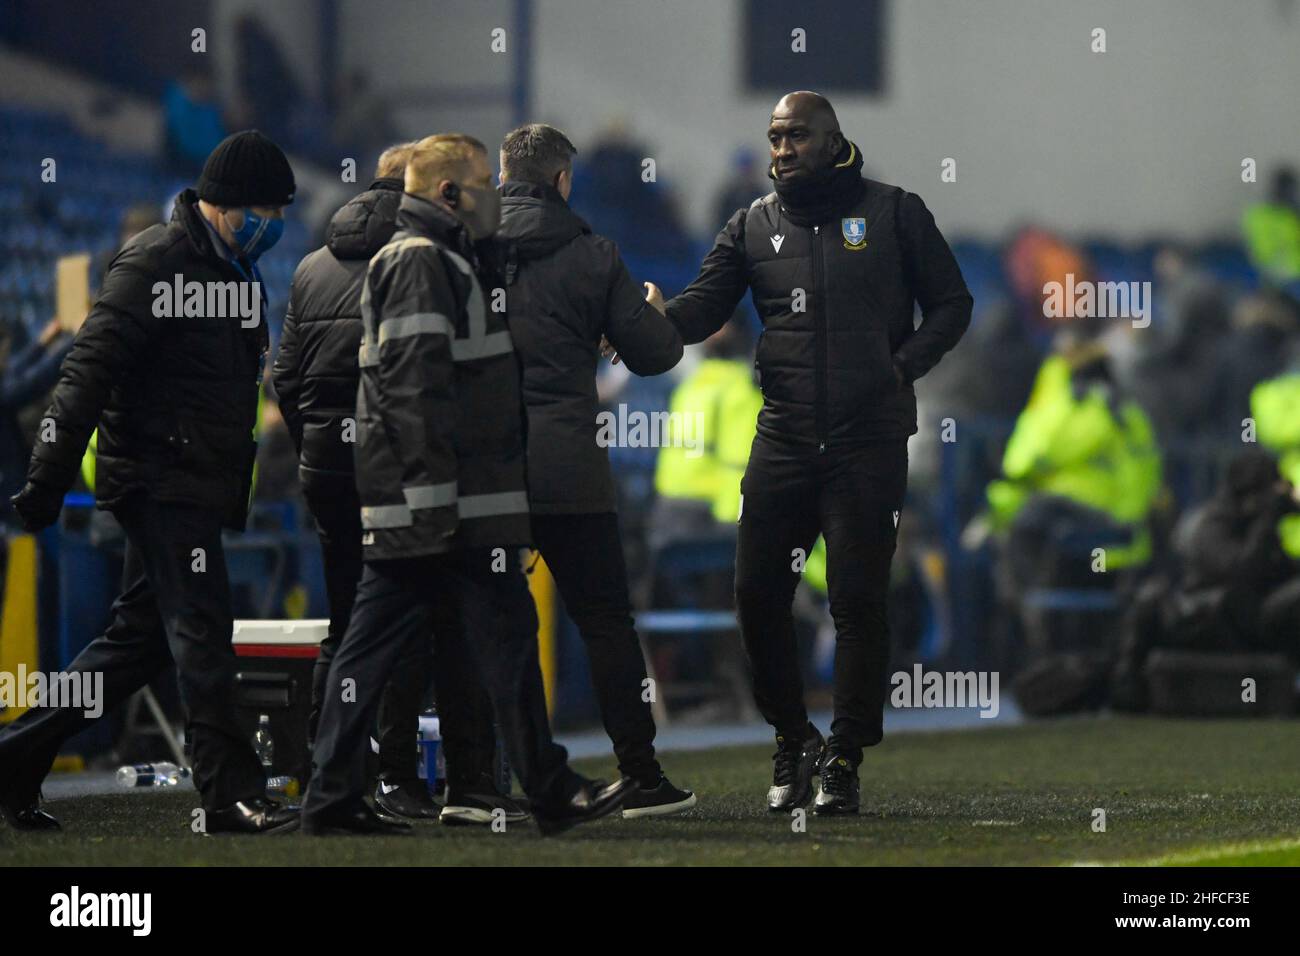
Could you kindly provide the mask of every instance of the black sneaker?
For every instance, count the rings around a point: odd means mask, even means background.
[[[788,812],[796,808],[806,806],[812,796],[812,780],[824,755],[825,741],[821,734],[810,724],[812,735],[801,741],[789,740],[782,735],[777,735],[778,749],[773,758],[774,762],[773,782],[768,794],[768,810],[775,812]]]
[[[679,789],[673,786],[666,776],[661,774],[657,782],[648,786],[644,784],[630,792],[623,804],[622,815],[624,819],[675,814],[690,809],[696,805],[696,796],[692,791]]]
[[[447,798],[439,818],[444,825],[490,825],[493,821],[493,813],[498,810],[504,811],[506,825],[523,822],[531,815],[521,804],[510,797],[500,794],[490,776],[485,774],[468,786],[448,785]]]
[[[860,786],[856,767],[846,757],[832,752],[828,752],[820,770],[820,784],[813,811],[820,815],[858,814],[860,805]]]
[[[380,781],[377,785],[374,797],[375,806],[382,812],[395,817],[413,819],[437,819],[442,809],[433,799],[424,781],[417,779],[397,782]]]

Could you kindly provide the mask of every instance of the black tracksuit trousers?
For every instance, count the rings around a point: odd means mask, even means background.
[[[736,595],[741,632],[752,669],[756,702],[765,719],[787,739],[805,739],[808,724],[791,606],[803,563],[820,533],[826,539],[829,606],[835,624],[834,715],[828,746],[857,765],[863,749],[882,740],[883,709],[887,694],[890,645],[886,610],[890,568],[906,486],[907,468],[906,438],[819,450],[815,445],[784,443],[756,436],[742,484],[743,497],[737,548]]]
[[[232,645],[233,620],[219,515],[210,509],[155,501],[139,494],[113,510],[126,535],[122,591],[112,607],[112,619],[106,631],[87,646],[69,666],[69,672],[103,674],[103,713],[111,710],[173,663],[176,667],[187,737],[191,744],[193,777],[205,810],[220,810],[240,801],[265,795],[266,778],[249,739],[239,728],[234,708],[237,661]],[[10,797],[34,797],[64,741],[91,723],[81,707],[33,707],[0,733],[0,785]]]
[[[427,647],[435,628],[455,619],[461,624],[443,627],[447,634],[461,636],[460,649],[472,657],[501,728],[508,759],[531,803],[542,812],[571,798],[582,781],[567,765],[567,753],[551,737],[538,658],[536,611],[515,549],[506,549],[506,568],[493,571],[493,553],[487,548],[419,558],[366,562],[348,628],[330,666],[314,754],[315,769],[304,807],[305,817],[322,820],[357,809],[366,788],[365,753],[369,730],[395,665],[416,646]]]
[[[490,773],[496,741],[489,699],[460,640],[444,640],[447,627],[460,627],[454,619],[435,629],[432,655],[428,643],[412,642],[395,667],[378,711],[379,779],[393,784],[418,778],[417,724],[432,673],[449,785],[455,788],[472,786],[484,773]],[[322,551],[330,624],[313,671],[309,739],[315,739],[330,666],[350,622],[363,567],[359,497],[350,477],[338,483],[304,482],[304,495],[315,520]]]
[[[604,727],[613,744],[621,773],[651,786],[657,783],[661,774],[653,743],[656,731],[648,700],[643,699],[647,674],[640,643],[634,629],[623,548],[616,512],[579,514],[532,514],[533,539],[555,580],[559,592],[586,645],[599,709]]]

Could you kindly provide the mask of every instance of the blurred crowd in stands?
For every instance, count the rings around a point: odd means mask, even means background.
[[[274,35],[253,15],[243,15],[235,24],[235,57],[238,82],[233,102],[221,103],[208,59],[201,59],[168,86],[163,98],[166,167],[181,178],[192,176],[214,146],[232,130],[258,128],[296,155],[335,170],[339,156],[354,157],[361,169],[372,169],[380,152],[400,138],[386,102],[374,93],[364,70],[341,71],[325,102],[314,101],[298,81]]]
[[[1029,223],[1004,242],[960,238],[952,244],[976,302],[972,331],[918,388],[923,424],[912,444],[911,488],[901,523],[891,616],[899,668],[916,661],[1023,673],[1068,653],[1075,680],[1044,701],[1027,692],[1028,709],[1046,712],[1102,700],[1140,708],[1143,656],[1160,644],[1268,651],[1300,658],[1299,524],[1288,482],[1300,482],[1300,211],[1294,171],[1279,168],[1243,212],[1240,237],[1200,242],[1076,240]],[[157,158],[111,153],[57,116],[0,105],[0,516],[21,480],[36,421],[70,338],[54,324],[54,262],[62,253],[92,253],[92,284],[123,240],[159,219],[228,130],[255,126],[337,178],[338,156],[360,157],[357,190],[365,188],[368,158],[402,137],[362,74],[341,80],[329,110],[306,100],[270,34],[249,17],[238,28],[238,102],[220,104],[211,74],[198,68],[177,79],[163,96],[164,149]],[[699,413],[704,424],[703,455],[686,455],[683,448],[611,447],[632,574],[641,607],[730,608],[730,544],[740,503],[738,487],[762,398],[751,365],[758,320],[747,303],[728,326],[668,375],[643,380],[607,363],[600,397],[610,409]],[[616,240],[632,273],[674,295],[692,279],[713,236],[688,233],[668,183],[641,181],[647,146],[617,122],[575,158],[575,209],[598,231]],[[256,491],[292,552],[271,609],[278,616],[324,614],[318,568],[299,549],[302,527],[282,516],[297,496],[296,457],[268,393]],[[1071,281],[1152,283],[1151,320],[1045,317],[1044,287]],[[808,559],[801,605],[811,680],[825,684],[833,647],[820,546]],[[261,263],[271,301],[274,343],[296,261],[317,243],[324,224],[290,216],[283,241]],[[713,212],[717,226],[771,187],[758,152],[739,150]],[[685,676],[713,665],[690,640],[654,650],[660,675]],[[46,184],[34,172],[46,156],[58,156],[58,181]],[[253,615],[269,605],[258,599],[242,612]]]

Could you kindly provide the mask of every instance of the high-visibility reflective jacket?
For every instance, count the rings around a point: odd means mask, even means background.
[[[757,416],[762,404],[762,394],[754,384],[748,363],[729,359],[705,359],[674,391],[671,396],[668,433],[656,461],[655,488],[661,497],[709,501],[716,521],[728,523],[737,521],[740,510],[740,484],[755,433]]]
[[[1279,457],[1279,473],[1300,488],[1300,373],[1290,373],[1257,384],[1251,391],[1250,404],[1258,441]],[[1293,558],[1300,558],[1300,514],[1284,515],[1279,521],[1278,532],[1284,551]]]
[[[1300,215],[1290,206],[1271,203],[1261,203],[1249,206],[1243,215],[1242,225],[1249,257],[1253,265],[1264,277],[1282,285],[1300,279]]]
[[[1003,479],[992,482],[987,491],[995,528],[1006,529],[1032,494],[1054,494],[1107,514],[1115,523],[1132,528],[1134,535],[1131,545],[1107,549],[1108,566],[1115,568],[1137,565],[1150,559],[1151,543],[1145,521],[1161,486],[1161,461],[1150,420],[1134,402],[1122,401],[1116,415],[1099,389],[1089,390],[1080,397],[1073,393],[1070,364],[1061,356],[1050,356],[1041,366],[1028,402],[1017,422],[1003,458]]]

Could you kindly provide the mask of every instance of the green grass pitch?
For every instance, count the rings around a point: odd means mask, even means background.
[[[422,824],[407,838],[203,837],[189,831],[193,791],[111,795],[52,801],[47,805],[65,824],[61,834],[31,835],[0,829],[0,861],[7,865],[492,865],[915,865],[1125,863],[1164,865],[1300,865],[1300,723],[1292,721],[1178,721],[1149,718],[1079,718],[976,731],[897,734],[867,754],[862,770],[864,811],[858,818],[825,820],[808,813],[805,832],[796,832],[791,817],[766,813],[763,801],[770,774],[770,748],[745,747],[665,755],[664,766],[676,782],[696,789],[700,806],[680,817],[625,821],[615,817],[556,838],[541,838],[531,823],[499,833]],[[581,762],[585,773],[612,774],[613,760]],[[1093,830],[1095,808],[1105,809],[1105,833]]]

